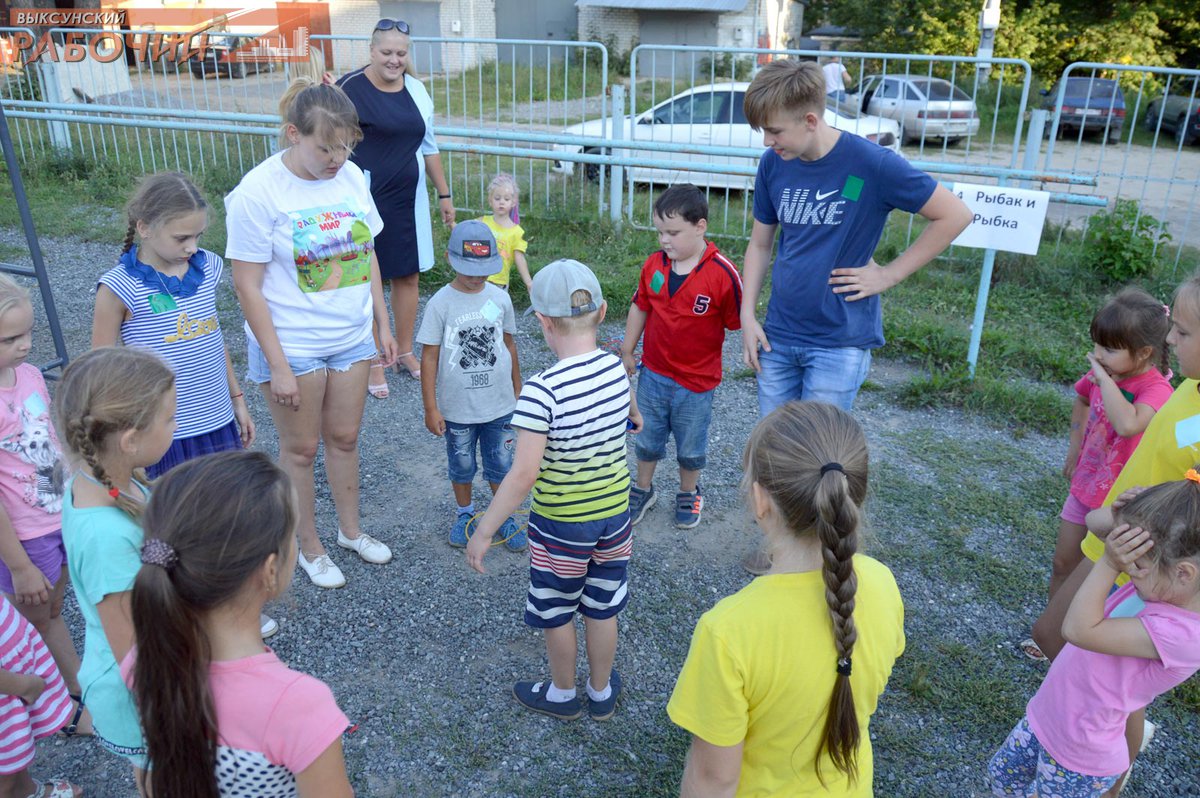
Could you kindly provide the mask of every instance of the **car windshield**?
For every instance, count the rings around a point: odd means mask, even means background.
[[[1115,96],[1120,96],[1116,81],[1109,79],[1069,78],[1067,81],[1066,96],[1075,97],[1081,97],[1085,96],[1093,99],[1102,98],[1106,99]]]
[[[965,92],[946,81],[940,80],[914,79],[911,83],[930,100],[941,101],[949,100],[960,101],[969,101],[970,97]]]

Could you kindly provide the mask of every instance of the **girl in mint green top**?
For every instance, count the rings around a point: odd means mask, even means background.
[[[134,643],[129,601],[134,579],[141,565],[142,532],[139,521],[149,493],[142,469],[159,461],[171,444],[175,427],[176,400],[173,373],[163,360],[142,349],[109,347],[92,350],[69,365],[55,399],[57,424],[65,446],[73,457],[75,473],[66,486],[63,504],[63,533],[68,568],[86,625],[83,657],[79,676],[85,703],[92,712],[95,735],[106,749],[131,761],[140,786],[147,754],[132,697],[120,676],[119,665]]]

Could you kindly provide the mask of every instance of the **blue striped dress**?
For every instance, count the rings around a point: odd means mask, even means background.
[[[129,311],[130,317],[121,324],[121,337],[125,345],[145,348],[165,359],[175,373],[177,396],[177,427],[174,437],[176,442],[216,431],[234,422],[234,412],[228,388],[224,342],[217,314],[216,292],[223,270],[223,258],[202,248],[189,261],[189,269],[182,279],[167,276],[136,259],[136,246],[122,256],[120,265],[100,276],[99,283],[111,289]],[[169,293],[175,307],[167,309],[160,297]],[[160,296],[152,308],[151,297]]]

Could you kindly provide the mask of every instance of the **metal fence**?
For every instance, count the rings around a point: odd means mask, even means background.
[[[1051,212],[1053,247],[1074,246],[1092,236],[1096,210],[1121,198],[1135,202],[1133,228],[1155,232],[1157,253],[1179,262],[1186,246],[1200,245],[1200,224],[1192,219],[1200,183],[1200,152],[1190,144],[1200,133],[1200,72],[1110,64],[1072,64],[1050,94],[1036,95],[1028,64],[1015,60],[859,52],[775,51],[751,48],[638,46],[631,55],[629,85],[610,80],[607,50],[599,43],[414,37],[412,56],[422,76],[436,106],[439,142],[460,210],[486,212],[485,186],[496,171],[514,172],[521,186],[523,210],[540,216],[586,216],[600,213],[646,228],[655,193],[667,184],[687,179],[709,188],[712,234],[745,237],[751,222],[751,184],[762,141],[745,123],[739,96],[759,65],[772,57],[840,58],[854,85],[829,97],[826,118],[835,126],[873,138],[943,180],[1012,181],[1053,191],[1058,204]],[[297,70],[316,72],[329,63],[340,73],[368,62],[368,37],[311,37],[320,64],[262,64],[260,70],[134,51],[131,64],[64,64],[2,75],[0,87],[20,158],[29,160],[66,149],[76,155],[134,163],[137,169],[227,170],[234,179],[274,150],[277,140],[276,102]],[[1049,141],[1023,135],[1036,110],[1046,110]],[[1097,90],[1091,99],[1072,106],[1071,86],[1080,81]],[[1120,115],[1091,103],[1121,99]]]

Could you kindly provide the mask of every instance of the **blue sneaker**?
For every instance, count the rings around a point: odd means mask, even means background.
[[[697,485],[695,492],[676,492],[675,527],[682,529],[688,529],[693,528],[699,524],[703,505],[703,498],[700,486]]]
[[[615,712],[616,702],[622,691],[622,683],[618,672],[613,668],[610,677],[611,692],[609,697],[603,701],[594,701],[587,695],[588,713],[593,720],[602,721],[610,719]]]
[[[530,681],[517,682],[512,691],[515,699],[523,706],[533,711],[566,721],[578,719],[583,713],[583,704],[578,695],[574,698],[564,702],[551,702],[545,697],[550,680],[536,682]]]
[[[655,504],[657,498],[653,485],[647,490],[640,489],[635,483],[630,486],[629,507],[631,526],[638,524],[643,518],[647,510]]]
[[[448,544],[457,548],[464,548],[468,545],[467,526],[473,516],[468,513],[460,513],[450,533]]]
[[[527,529],[519,527],[512,517],[510,517],[504,521],[499,530],[499,534],[505,545],[510,551],[517,552],[524,551],[527,547]]]

